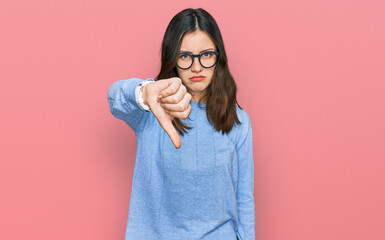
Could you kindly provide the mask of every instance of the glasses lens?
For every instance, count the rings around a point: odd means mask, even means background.
[[[207,68],[212,67],[216,62],[216,55],[212,52],[203,52],[201,56],[200,61],[202,65],[203,66]]]
[[[180,54],[177,60],[177,65],[181,68],[189,68],[191,66],[192,62],[192,57],[188,54]]]

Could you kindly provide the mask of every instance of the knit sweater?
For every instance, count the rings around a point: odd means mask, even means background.
[[[177,150],[172,142],[153,114],[145,111],[139,106],[135,98],[135,88],[144,80],[137,78],[131,78],[114,82],[107,91],[110,110],[113,116],[126,122],[135,132],[137,144],[129,210],[125,236],[125,240],[237,240],[255,240],[255,219],[253,190],[254,186],[254,173],[252,131],[249,115],[237,106],[237,115],[242,124],[235,124],[230,132],[223,134],[215,129],[209,122],[206,115],[206,103],[190,102],[192,108],[189,118],[180,121],[192,127],[188,132],[181,136],[181,147]]]

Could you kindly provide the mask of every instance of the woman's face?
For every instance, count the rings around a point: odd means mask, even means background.
[[[209,68],[204,68],[199,62],[199,58],[194,58],[193,65],[188,69],[184,70],[177,67],[177,72],[183,83],[186,86],[190,89],[192,96],[192,101],[198,101],[204,94],[209,84],[211,83],[214,72],[216,66]],[[187,52],[191,54],[200,54],[204,52],[209,50],[213,51],[217,51],[214,43],[206,32],[200,30],[196,30],[196,31],[186,34],[183,39],[181,45],[180,52]],[[192,76],[203,76],[204,78],[198,81],[193,81]],[[204,56],[202,56],[203,61]]]

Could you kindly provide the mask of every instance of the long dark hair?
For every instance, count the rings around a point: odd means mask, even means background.
[[[218,131],[222,131],[222,134],[231,130],[235,122],[240,125],[236,110],[236,104],[240,107],[236,99],[237,88],[234,80],[229,70],[227,58],[221,34],[218,26],[215,20],[208,12],[201,8],[195,9],[189,8],[180,12],[172,18],[165,32],[162,44],[161,65],[160,72],[155,80],[164,79],[174,77],[179,77],[176,68],[176,63],[183,38],[185,34],[199,30],[206,32],[215,44],[220,54],[219,58],[214,70],[214,74],[211,82],[208,87],[202,99],[206,100],[206,115],[208,120],[214,127]],[[183,124],[177,117],[172,121],[174,126],[181,135],[192,127]]]

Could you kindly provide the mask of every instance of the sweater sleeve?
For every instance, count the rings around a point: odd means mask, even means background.
[[[240,240],[255,240],[255,205],[253,193],[254,191],[254,167],[253,154],[252,131],[250,119],[247,113],[245,111],[245,118],[241,125],[240,131],[238,134],[238,140],[236,145],[236,149],[238,157],[238,183],[237,192],[238,214],[239,223],[238,232],[238,236]]]
[[[110,110],[113,116],[124,121],[136,132],[138,129],[140,121],[147,112],[139,106],[136,100],[135,95],[135,88],[144,80],[137,78],[132,78],[124,80],[119,80],[111,85],[108,90],[107,94]]]

